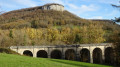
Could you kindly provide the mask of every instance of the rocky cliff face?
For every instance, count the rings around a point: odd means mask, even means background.
[[[59,4],[51,3],[53,4],[47,4],[42,6],[42,9],[45,10],[53,10],[60,11],[64,11],[64,6]]]

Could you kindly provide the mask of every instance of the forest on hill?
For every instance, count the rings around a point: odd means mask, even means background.
[[[120,32],[120,26],[116,24],[115,24],[111,21],[106,21],[90,20],[84,19],[77,16],[73,14],[68,11],[62,11],[64,12],[49,10],[42,10],[38,8],[27,8],[25,9],[17,10],[4,13],[0,15],[0,46],[2,47],[6,47],[16,45],[20,45],[24,46],[29,45],[66,45],[75,44],[92,43],[103,43],[107,42],[108,43],[113,42],[112,38],[111,37],[114,33],[115,32]]]

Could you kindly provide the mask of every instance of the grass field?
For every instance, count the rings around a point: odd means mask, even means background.
[[[43,58],[35,58],[24,56],[15,55],[9,54],[0,53],[0,67],[111,67],[113,66],[109,66],[94,64],[86,63],[74,61],[62,60],[53,59]]]

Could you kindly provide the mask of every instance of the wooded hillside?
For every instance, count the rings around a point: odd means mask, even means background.
[[[74,44],[91,43],[99,43],[108,42],[112,42],[110,36],[112,36],[113,32],[116,31],[120,32],[120,26],[110,21],[104,21],[106,20],[101,21],[97,20],[87,20],[79,17],[67,11],[62,12],[58,11],[49,10],[42,10],[38,8],[40,7],[35,7],[33,8],[29,8],[18,10],[8,12],[1,15],[0,16],[0,46],[5,47],[13,45],[65,45]]]

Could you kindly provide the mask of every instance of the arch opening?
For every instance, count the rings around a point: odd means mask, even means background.
[[[37,53],[37,57],[46,58],[48,58],[47,52],[44,50],[39,50]]]
[[[53,50],[51,53],[51,58],[57,59],[61,59],[62,58],[62,54],[60,50]]]
[[[82,49],[80,52],[80,61],[85,62],[90,62],[90,51],[87,49]]]
[[[26,49],[23,53],[23,55],[29,56],[33,57],[33,55],[31,51],[27,50]]]
[[[75,57],[75,51],[72,49],[68,49],[65,53],[65,59],[68,60],[77,60],[75,59],[76,55]]]
[[[102,63],[102,50],[99,48],[95,48],[93,51],[93,63],[100,64]]]
[[[114,61],[114,59],[113,48],[111,47],[109,47],[105,49],[105,64],[112,65]]]

